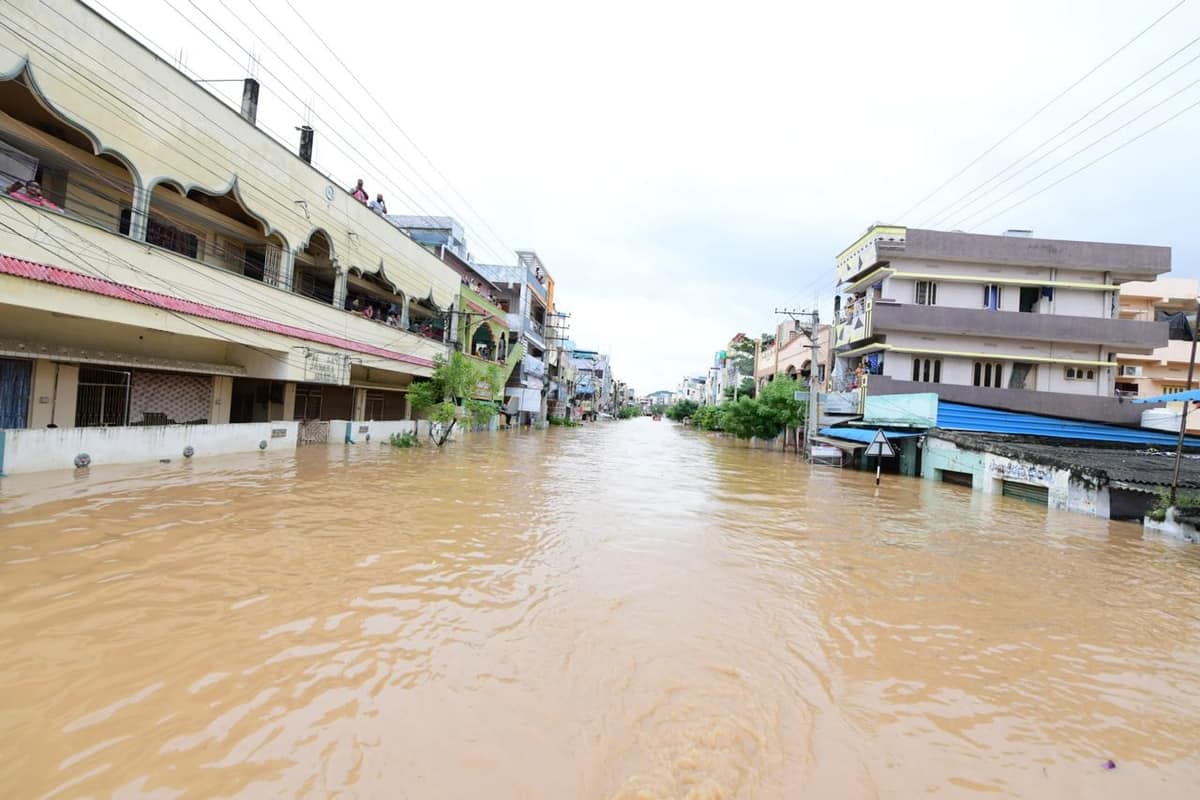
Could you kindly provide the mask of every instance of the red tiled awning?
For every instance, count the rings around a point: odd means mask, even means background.
[[[0,273],[156,308],[173,313],[184,314],[268,332],[425,367],[433,366],[432,360],[358,342],[342,337],[275,322],[262,318],[137,288],[63,269],[0,254]]]

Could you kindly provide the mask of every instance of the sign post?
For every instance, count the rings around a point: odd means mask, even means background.
[[[876,474],[875,483],[877,487],[880,483],[881,465],[881,458],[885,456],[888,457],[893,457],[895,452],[882,429],[878,429],[874,438],[866,451],[866,455],[874,455],[876,458]]]

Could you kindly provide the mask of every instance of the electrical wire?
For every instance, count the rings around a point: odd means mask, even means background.
[[[1176,97],[1200,83],[1200,78],[1198,78],[1127,121],[1084,146],[988,204],[962,218],[956,227],[960,227],[976,216],[984,212],[1068,162],[1110,137],[1136,122]],[[1166,121],[1174,119],[1178,114],[1171,117]],[[1139,136],[1129,142],[1136,141]]]
[[[929,218],[919,223],[920,227],[947,223],[950,217],[961,212],[1063,147],[1081,136],[1149,92],[1193,63],[1200,59],[1200,54],[1193,57],[1074,134],[1011,174],[1002,181],[965,204],[961,203],[1007,172],[1046,145],[1065,133],[1128,89],[1183,52],[1200,42],[1200,37],[1196,37],[1192,41],[1137,77],[1090,109],[1074,121],[947,206]]]
[[[970,229],[973,230],[1031,200],[1043,193],[1080,173],[1147,135],[1160,128],[1187,112],[1199,106],[1200,101],[1197,101],[1135,136],[1064,176],[1013,204],[977,223]]]
[[[1076,88],[1177,10],[1189,0],[1179,0],[1175,4],[1094,66],[1039,108],[1031,115],[918,201],[902,213],[894,219],[902,220],[972,168],[1065,96]]]

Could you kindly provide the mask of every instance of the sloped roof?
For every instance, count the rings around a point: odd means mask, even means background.
[[[0,273],[156,308],[173,313],[183,314],[268,332],[416,365],[430,367],[434,365],[431,360],[358,342],[342,337],[280,323],[254,316],[134,287],[51,266],[0,254]]]

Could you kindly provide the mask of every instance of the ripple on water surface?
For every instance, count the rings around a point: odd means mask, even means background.
[[[0,493],[0,796],[231,796],[584,797],[1070,797],[1193,797],[1200,782],[1200,623],[1200,551],[1144,537],[1139,527],[1039,509],[1016,501],[888,475],[877,493],[871,475],[808,467],[791,456],[753,451],[661,422],[637,420],[572,429],[479,436],[451,449],[306,448],[292,456],[258,454],[182,464],[3,480]]]

